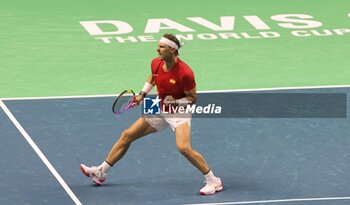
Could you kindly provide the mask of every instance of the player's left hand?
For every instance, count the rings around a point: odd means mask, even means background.
[[[173,106],[176,106],[176,100],[170,95],[169,95],[165,97],[163,101],[163,103],[167,106],[171,106],[169,105]]]

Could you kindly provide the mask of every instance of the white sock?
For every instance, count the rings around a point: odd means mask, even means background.
[[[103,161],[101,165],[99,166],[99,170],[100,168],[102,172],[107,173],[108,171],[111,167],[111,165],[110,165],[105,161]]]
[[[213,172],[211,170],[206,174],[204,176],[206,181],[209,182],[217,182],[217,179]]]

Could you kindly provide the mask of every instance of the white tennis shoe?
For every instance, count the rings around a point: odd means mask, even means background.
[[[86,176],[91,178],[93,182],[97,185],[102,185],[104,181],[105,181],[107,177],[107,173],[102,172],[102,170],[95,166],[89,167],[83,164],[80,164],[80,169]]]
[[[205,181],[206,185],[200,190],[200,194],[203,195],[209,195],[217,193],[215,192],[220,192],[223,188],[222,182],[220,178],[218,176],[215,181]]]

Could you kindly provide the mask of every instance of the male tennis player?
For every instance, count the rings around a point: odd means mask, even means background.
[[[111,149],[105,160],[100,166],[95,166],[89,167],[83,164],[80,165],[80,169],[86,176],[91,177],[93,182],[100,186],[105,180],[109,169],[124,156],[132,142],[151,133],[162,130],[170,126],[175,133],[176,137],[176,145],[178,149],[204,176],[206,184],[200,191],[200,195],[210,195],[223,189],[221,179],[213,174],[203,156],[192,148],[190,140],[191,122],[191,114],[183,113],[164,113],[150,116],[146,115],[142,116],[128,128],[122,132],[120,136]],[[143,99],[152,89],[156,84],[158,92],[158,96],[162,99],[161,105],[170,106],[183,106],[196,102],[196,84],[193,72],[189,66],[178,57],[178,51],[181,46],[178,39],[174,35],[166,34],[159,40],[157,51],[159,56],[151,61],[151,67],[152,74],[148,78],[143,88],[140,93],[136,98],[138,105]]]

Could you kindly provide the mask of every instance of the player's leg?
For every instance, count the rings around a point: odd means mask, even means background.
[[[178,149],[204,176],[207,185],[200,190],[200,194],[205,195],[214,194],[214,193],[222,190],[223,188],[222,183],[220,178],[215,176],[211,170],[210,170],[208,165],[206,161],[202,155],[198,152],[192,148],[191,143],[190,135],[191,129],[189,121],[176,126],[175,130],[176,136],[176,145]]]
[[[192,148],[191,144],[190,133],[191,129],[188,123],[182,123],[175,128],[176,140],[176,145],[178,149],[194,166],[204,174],[205,173],[209,170],[208,164],[206,162],[203,156],[198,152]]]
[[[131,126],[122,132],[118,139],[114,144],[110,150],[107,156],[105,161],[99,166],[95,166],[89,167],[83,164],[79,165],[81,170],[86,176],[93,178],[92,179],[95,184],[100,185],[106,180],[108,170],[119,160],[122,158],[127,151],[131,143],[136,140],[151,133],[158,131],[150,125],[145,119],[144,117],[141,117],[133,123]]]
[[[122,158],[128,149],[131,143],[136,140],[151,133],[158,131],[150,125],[145,119],[144,117],[140,117],[135,123],[128,128],[122,132],[120,136],[111,149],[108,155],[107,154],[106,162],[111,165],[113,166],[116,162]]]

